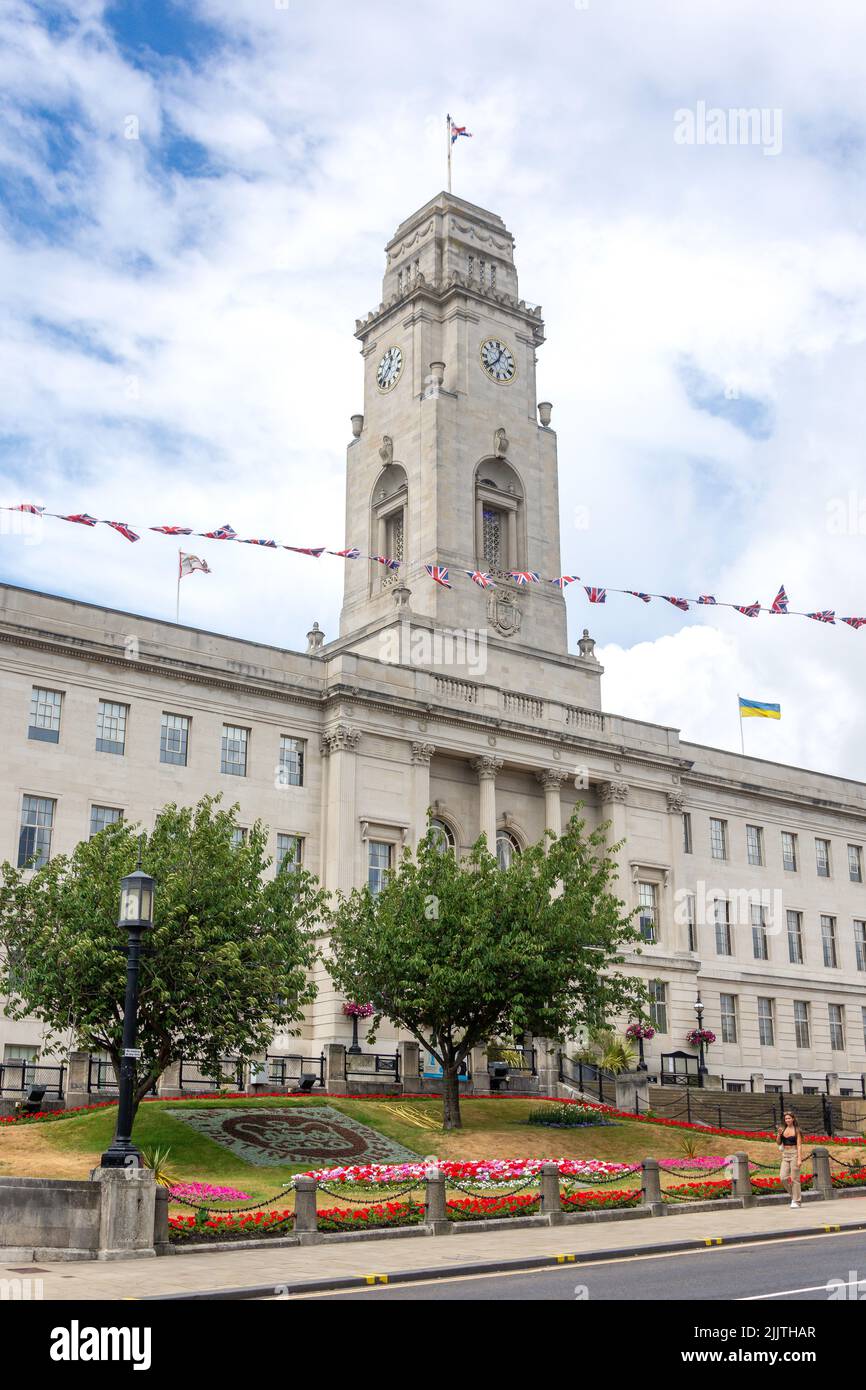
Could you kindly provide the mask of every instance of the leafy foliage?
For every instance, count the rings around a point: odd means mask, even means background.
[[[144,1053],[137,1069],[137,1101],[171,1063],[183,1058],[198,1060],[216,1075],[221,1055],[249,1060],[265,1050],[274,1032],[291,1032],[316,993],[307,976],[314,957],[313,929],[324,908],[325,894],[301,867],[267,880],[267,830],[258,822],[240,844],[232,844],[236,808],[221,810],[217,798],[206,797],[194,808],[164,807],[150,835],[141,836],[143,868],[156,879],[153,928],[147,932],[142,961],[138,1044]],[[140,834],[135,826],[119,823],[80,843],[69,857],[61,854],[33,873],[3,864],[0,885],[0,994],[7,995],[6,1014],[14,1018],[37,1015],[55,1038],[71,1033],[80,1048],[105,1051],[119,1071],[126,968],[124,931],[117,926],[120,879],[136,867]]]

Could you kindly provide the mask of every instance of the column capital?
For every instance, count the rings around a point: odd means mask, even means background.
[[[503,767],[503,759],[486,754],[478,757],[471,762],[471,767],[476,773],[480,781],[494,780]]]
[[[558,789],[567,781],[571,775],[567,769],[559,767],[550,767],[536,771],[535,776],[537,781],[546,789]]]
[[[669,813],[674,814],[683,814],[685,806],[685,800],[683,792],[679,790],[667,791],[667,808]]]
[[[346,723],[341,723],[322,735],[320,746],[322,754],[326,756],[333,752],[348,751],[356,751],[362,736],[360,730]]]
[[[630,788],[627,782],[620,780],[615,780],[601,783],[597,786],[599,798],[602,802],[624,803],[628,800]]]
[[[436,751],[436,747],[432,743],[412,742],[411,747],[411,760],[412,764],[428,765]]]

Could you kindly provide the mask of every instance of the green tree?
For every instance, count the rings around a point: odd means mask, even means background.
[[[233,843],[237,809],[221,810],[217,798],[205,797],[195,808],[166,807],[158,814],[152,834],[141,837],[143,868],[156,879],[153,929],[146,934],[141,972],[136,1106],[167,1067],[182,1058],[198,1060],[216,1078],[221,1055],[250,1060],[265,1050],[275,1031],[292,1031],[316,992],[308,977],[315,953],[313,930],[326,900],[315,879],[299,867],[265,880],[267,829],[257,822],[238,845]],[[137,866],[139,829],[122,823],[108,828],[32,873],[3,864],[0,885],[0,994],[8,995],[5,1012],[13,1019],[35,1014],[55,1040],[71,1031],[81,1049],[106,1051],[119,1074],[125,981],[125,931],[117,926],[120,880]]]
[[[460,1127],[459,1072],[473,1046],[529,1029],[543,1037],[572,1036],[581,1027],[598,1028],[614,1012],[634,1013],[645,996],[639,983],[609,968],[622,963],[621,948],[639,938],[628,913],[612,891],[617,869],[600,830],[586,835],[584,822],[575,815],[562,835],[528,848],[501,870],[482,836],[462,863],[428,832],[415,853],[407,852],[376,898],[365,888],[342,897],[331,934],[328,968],[337,986],[349,997],[373,1003],[372,1035],[383,1016],[410,1033],[439,1060],[444,1076],[444,1128]]]

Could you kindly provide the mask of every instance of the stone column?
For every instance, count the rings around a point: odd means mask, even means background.
[[[450,1233],[450,1226],[446,1214],[445,1178],[440,1169],[431,1166],[426,1172],[426,1188],[425,1195],[426,1217],[426,1224],[435,1235]]]
[[[803,1086],[804,1088],[803,1075],[800,1073],[793,1072],[789,1074],[789,1086],[791,1094],[803,1094]]]
[[[836,1096],[840,1095],[840,1088],[839,1075],[835,1073],[828,1073],[826,1076],[826,1094],[829,1096]]]
[[[617,1109],[636,1114],[646,1114],[649,1109],[649,1072],[629,1072],[615,1075],[615,1105]]]
[[[398,1047],[399,1055],[400,1077],[402,1083],[404,1094],[417,1094],[421,1089],[420,1060],[420,1046],[415,1040],[400,1042]]]
[[[551,1225],[560,1224],[562,1220],[562,1206],[560,1190],[560,1178],[558,1164],[551,1162],[542,1163],[540,1174],[540,1205],[541,1213],[547,1216]]]
[[[834,1195],[830,1166],[829,1153],[826,1147],[820,1146],[813,1149],[813,1171],[814,1177],[813,1190],[817,1191],[822,1199],[831,1200]]]
[[[475,1046],[470,1053],[471,1084],[474,1094],[490,1094],[490,1080],[488,1071],[487,1050],[485,1046]]]
[[[346,1047],[342,1044],[325,1044],[325,1091],[341,1094],[345,1094],[347,1090],[346,1069]]]
[[[626,839],[627,817],[627,804],[629,793],[629,785],[624,779],[598,783],[597,792],[603,819],[609,823],[605,833],[607,846],[610,847]],[[628,881],[628,867],[626,862],[627,844],[618,851],[616,858],[619,868],[619,890],[626,899],[631,890],[625,886]]]
[[[134,1169],[114,1168],[97,1168],[91,1171],[91,1181],[100,1184],[99,1244],[97,1258],[101,1260],[128,1259],[155,1256],[156,1205],[156,1179],[152,1170],[142,1167]]]
[[[545,829],[553,832],[557,837],[562,833],[561,788],[564,782],[568,780],[569,774],[565,768],[546,768],[536,773],[536,778],[543,788],[545,805]]]
[[[158,1079],[157,1090],[160,1097],[180,1097],[183,1093],[180,1087],[180,1061],[170,1064]]]
[[[751,1092],[757,1094],[766,1094],[765,1077],[763,1073],[752,1073],[750,1078],[751,1082]]]
[[[295,1196],[295,1210],[294,1233],[300,1237],[303,1243],[313,1243],[317,1233],[317,1183],[315,1178],[298,1174],[293,1181]]]
[[[73,1051],[68,1056],[64,1092],[66,1108],[70,1109],[89,1104],[89,1066],[90,1054],[85,1051]]]
[[[360,730],[342,721],[322,736],[321,751],[328,761],[327,788],[327,813],[328,843],[324,846],[323,873],[325,886],[349,893],[355,885],[355,867],[357,847],[356,800],[356,756],[361,737]]]
[[[754,1200],[748,1154],[743,1151],[730,1156],[732,1180],[732,1195],[741,1200],[744,1207],[751,1206]]]
[[[503,765],[503,760],[490,755],[482,755],[473,761],[471,765],[479,780],[479,801],[480,805],[479,826],[479,833],[484,833],[487,838],[487,847],[492,854],[496,854],[496,778]]]
[[[659,1164],[655,1158],[646,1157],[642,1165],[642,1203],[650,1208],[651,1215],[656,1216],[664,1215],[665,1209],[662,1201]]]
[[[418,842],[427,831],[427,817],[430,806],[430,765],[431,759],[436,750],[432,743],[413,741],[411,745],[412,783],[411,832],[413,847],[417,847]]]

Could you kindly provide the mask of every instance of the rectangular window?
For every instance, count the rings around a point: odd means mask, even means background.
[[[124,755],[128,712],[128,705],[101,700],[98,707],[96,751],[119,755]]]
[[[788,910],[786,915],[787,921],[787,931],[789,958],[789,963],[803,964],[802,917],[801,912],[794,910]]]
[[[855,920],[853,924],[854,928],[856,969],[861,972],[866,972],[866,921],[860,920]]]
[[[190,718],[176,714],[163,712],[161,721],[160,742],[160,761],[166,764],[187,766],[190,723]]]
[[[303,837],[296,835],[278,833],[276,839],[277,852],[276,854],[277,872],[283,870],[295,872],[303,863]]]
[[[804,1001],[794,1001],[795,1042],[797,1047],[801,1049],[809,1049],[811,1045],[810,1032],[809,1005]]]
[[[55,743],[59,741],[62,695],[60,691],[37,687],[32,688],[28,734],[28,739]]]
[[[120,822],[124,816],[121,809],[97,805],[92,805],[90,819],[90,839],[101,831],[107,826]]]
[[[657,1032],[664,1034],[668,1033],[667,1012],[667,986],[662,980],[651,980],[649,984],[650,1008],[650,1017],[652,1025]]]
[[[818,876],[828,878],[830,877],[830,844],[829,840],[816,838],[815,842],[816,856],[816,864]]]
[[[686,919],[688,938],[688,950],[693,953],[696,953],[698,948],[697,941],[697,933],[695,907],[695,896],[689,893],[686,897]]]
[[[689,854],[693,852],[692,825],[691,814],[686,811],[683,815],[683,847],[684,853]]]
[[[657,939],[656,886],[653,882],[639,882],[638,887],[639,909],[639,921],[641,936],[646,943],[655,943]]]
[[[863,1034],[864,1048],[866,1048],[866,1007],[861,1007],[861,1011],[863,1030]]]
[[[503,514],[484,505],[482,515],[482,553],[484,564],[487,569],[499,571],[503,569]]]
[[[836,1051],[844,1051],[845,1046],[844,1035],[844,1021],[843,1006],[831,1002],[828,1006],[831,1050]]]
[[[221,750],[221,772],[225,774],[245,777],[247,773],[247,758],[249,729],[224,724],[223,728]]]
[[[747,859],[750,865],[759,866],[764,865],[763,838],[763,828],[755,825],[746,825]]]
[[[849,873],[849,878],[851,882],[860,883],[863,881],[862,870],[862,850],[860,846],[850,844],[847,846]]]
[[[729,902],[724,899],[715,899],[714,904],[716,953],[721,956],[729,956],[733,955],[729,913]]]
[[[299,787],[304,785],[305,748],[305,741],[289,736],[281,736],[279,752],[279,784]]]
[[[728,859],[727,844],[727,822],[720,819],[710,818],[710,840],[712,857],[717,860],[724,860]]]
[[[237,848],[243,845],[246,841],[248,832],[246,827],[241,827],[237,826],[232,828],[231,837],[231,844],[232,848]]]
[[[773,1047],[775,1031],[774,1026],[774,1011],[772,999],[758,997],[758,1008],[759,1040],[762,1046]]]
[[[750,909],[751,915],[752,938],[753,946],[753,955],[756,960],[769,960],[767,929],[766,924],[766,910],[762,905],[752,904]]]
[[[785,871],[797,872],[797,838],[796,834],[783,831],[781,836],[782,840],[782,849],[783,867]]]
[[[736,1043],[738,1039],[737,1020],[736,996],[729,994],[720,994],[720,1001],[721,1033],[723,1043]]]
[[[822,915],[820,919],[823,957],[824,966],[828,968],[837,968],[838,962],[836,936],[836,920],[833,916]]]
[[[384,885],[387,876],[391,868],[392,854],[392,845],[388,842],[370,840],[368,844],[368,887],[373,896],[377,896]]]
[[[18,852],[18,867],[40,867],[46,863],[50,857],[56,803],[54,799],[25,795],[23,799]]]

